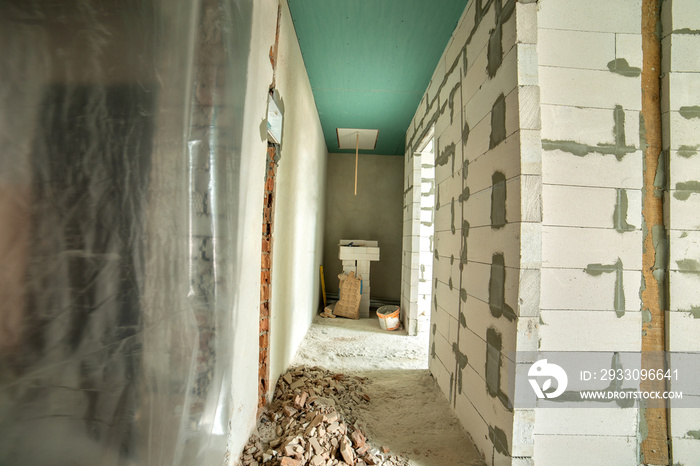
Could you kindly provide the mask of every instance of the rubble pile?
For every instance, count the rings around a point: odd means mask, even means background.
[[[386,448],[378,449],[370,444],[353,411],[358,405],[369,402],[370,398],[364,391],[365,378],[333,373],[316,367],[292,369],[281,377],[277,385],[273,402],[265,408],[257,427],[257,431],[248,442],[240,459],[240,465],[255,466],[262,464],[276,466],[323,466],[406,465],[406,460],[395,455],[389,455]]]

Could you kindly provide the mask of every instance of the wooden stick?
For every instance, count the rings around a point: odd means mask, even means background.
[[[356,150],[355,171],[355,177],[354,194],[357,195],[357,185],[358,167],[358,163],[359,143],[359,131],[356,136],[357,136],[356,141]]]

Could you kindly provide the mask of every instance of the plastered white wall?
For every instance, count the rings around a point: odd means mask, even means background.
[[[320,277],[319,268],[322,262],[323,221],[325,204],[325,174],[328,155],[312,92],[287,3],[283,0],[281,16],[276,84],[283,107],[283,130],[276,184],[272,242],[270,352],[270,385],[274,386],[280,374],[285,371],[307,331],[320,303]]]
[[[278,4],[278,0],[262,0],[253,2],[253,23],[251,29],[251,36],[243,130],[241,168],[240,184],[238,193],[240,217],[244,226],[241,230],[238,255],[241,259],[239,266],[240,288],[233,311],[233,362],[231,436],[228,444],[232,462],[236,459],[255,426],[257,413],[258,380],[260,280],[261,234],[265,162],[267,147],[267,138],[260,130],[260,122],[266,118],[269,85],[272,81],[272,67],[268,55],[270,47],[274,46]]]

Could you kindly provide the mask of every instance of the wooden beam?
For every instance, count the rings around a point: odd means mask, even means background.
[[[663,220],[663,189],[654,186],[660,161],[662,142],[660,91],[661,53],[660,37],[656,34],[660,18],[660,3],[656,0],[642,0],[642,50],[643,54],[642,81],[642,112],[646,142],[643,173],[643,205],[642,210],[644,226],[642,269],[644,286],[641,296],[643,314],[645,318],[642,327],[642,368],[649,370],[665,369],[664,354],[665,346],[665,310],[667,306],[661,299],[665,264],[657,260],[657,247],[662,249],[665,236]],[[667,409],[664,402],[643,406],[642,421],[641,432],[647,433],[641,444],[642,463],[659,465],[669,465]],[[666,379],[641,381],[640,386],[641,391],[666,391]]]

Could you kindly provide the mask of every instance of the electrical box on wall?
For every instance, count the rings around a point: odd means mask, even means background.
[[[277,144],[281,144],[283,115],[275,101],[273,95],[269,94],[268,99],[267,129],[268,138]]]

